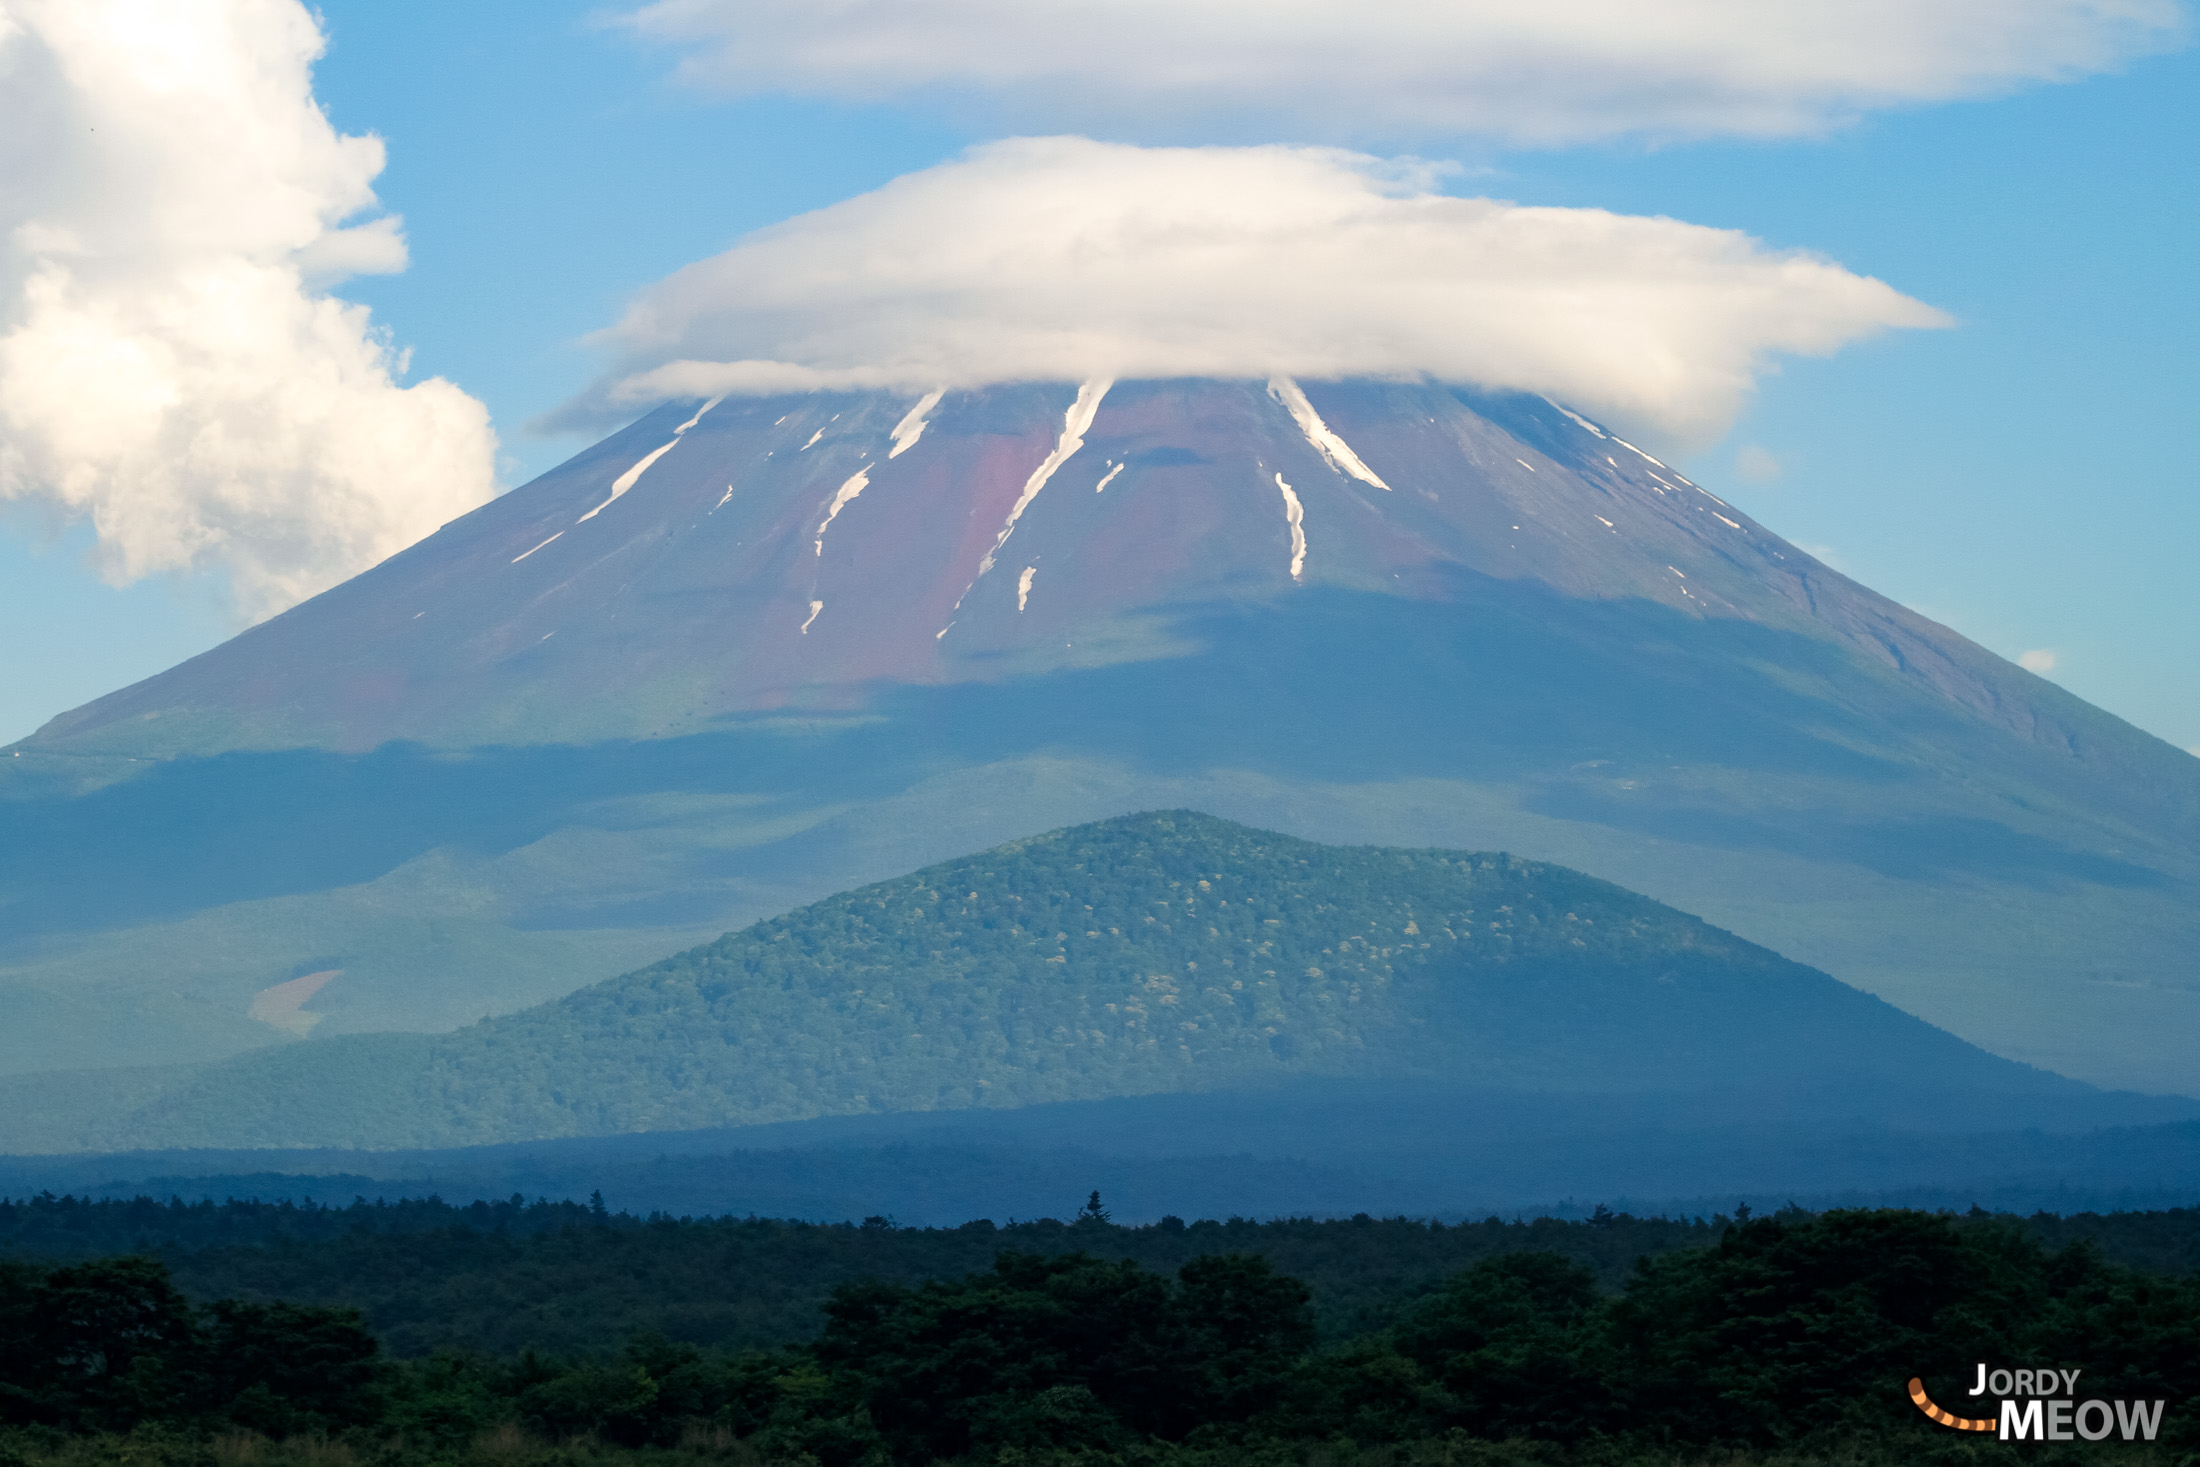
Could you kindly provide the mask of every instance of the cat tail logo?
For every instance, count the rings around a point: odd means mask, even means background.
[[[1998,1396],[1999,1417],[1965,1418],[1943,1409],[1929,1398],[1921,1378],[1912,1377],[1907,1385],[1910,1398],[1922,1413],[1939,1425],[1966,1432],[1996,1432],[1999,1440],[2058,1442],[2078,1440],[2095,1443],[2119,1435],[2124,1441],[2154,1441],[2161,1426],[2166,1401],[2075,1399],[2078,1370],[1989,1370],[1979,1366],[1979,1385],[1967,1394]],[[2013,1387],[2015,1396],[2003,1394]]]
[[[1924,1414],[1939,1424],[1963,1431],[1988,1432],[1997,1430],[1998,1419],[1970,1419],[1959,1417],[1937,1406],[1926,1393],[1921,1378],[1913,1377],[1908,1384],[1910,1398]]]

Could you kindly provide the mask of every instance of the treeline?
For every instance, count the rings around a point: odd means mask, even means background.
[[[1638,1256],[1711,1243],[1718,1223],[1615,1215],[1590,1222],[1489,1220],[1454,1226],[1397,1218],[1176,1221],[1128,1228],[1094,1216],[915,1230],[878,1218],[859,1224],[818,1224],[774,1219],[637,1217],[574,1203],[360,1203],[340,1208],[257,1203],[108,1202],[48,1196],[0,1206],[0,1257],[59,1262],[127,1252],[162,1259],[186,1295],[356,1306],[392,1354],[413,1358],[447,1347],[504,1357],[526,1349],[585,1351],[642,1332],[726,1350],[775,1346],[813,1338],[833,1288],[863,1279],[908,1284],[983,1271],[1003,1248],[1049,1256],[1078,1251],[1172,1275],[1194,1257],[1225,1252],[1259,1256],[1312,1288],[1317,1326],[1332,1341],[1377,1328],[1442,1278],[1494,1253],[1546,1248],[1585,1265],[1609,1288],[1623,1283]]]
[[[1928,1422],[1905,1394],[1912,1376],[1958,1410],[1978,1362],[2082,1370],[2082,1397],[2166,1402],[2155,1441],[2084,1445],[2085,1455],[2173,1463],[2200,1449],[2200,1279],[2128,1270],[2083,1241],[2051,1251],[2015,1223],[1890,1210],[1777,1215],[1722,1227],[1711,1245],[1646,1257],[1616,1291],[1581,1262],[1547,1250],[1508,1250],[1451,1275],[1379,1330],[1322,1345],[1306,1285],[1256,1256],[1203,1253],[1168,1274],[1128,1260],[1002,1249],[987,1269],[918,1284],[855,1281],[832,1291],[814,1339],[769,1350],[722,1351],[650,1336],[587,1353],[388,1359],[353,1310],[231,1301],[192,1306],[151,1259],[0,1269],[0,1452],[34,1462],[95,1439],[111,1454],[146,1463],[237,1432],[345,1443],[347,1451],[391,1462],[554,1452],[676,1451],[820,1467],[914,1467],[927,1463],[1283,1463],[1371,1454],[1397,1462],[1662,1463],[1719,1453],[1871,1461],[2074,1460],[2077,1447],[2008,1446]]]
[[[48,1196],[0,1204],[0,1258],[52,1263],[129,1253],[162,1260],[186,1296],[356,1306],[390,1353],[415,1358],[445,1347],[504,1357],[528,1348],[581,1353],[641,1333],[729,1351],[812,1339],[833,1288],[864,1279],[907,1285],[982,1272],[1002,1249],[1048,1256],[1077,1251],[1172,1276],[1194,1257],[1227,1253],[1257,1256],[1309,1286],[1318,1336],[1329,1343],[1381,1329],[1443,1279],[1488,1258],[1521,1251],[1553,1252],[1587,1268],[1607,1292],[1625,1285],[1639,1258],[1715,1243],[1730,1219],[1639,1218],[1617,1213],[1585,1221],[1488,1219],[1453,1226],[1398,1218],[1167,1221],[1133,1228],[1094,1217],[922,1229],[761,1219],[637,1217],[581,1204],[513,1199],[457,1205],[430,1200],[329,1207],[255,1202],[101,1201]],[[2200,1208],[2148,1213],[1956,1219],[1951,1226],[2013,1229],[2054,1251],[2085,1241],[2108,1261],[2159,1274],[2200,1270]]]

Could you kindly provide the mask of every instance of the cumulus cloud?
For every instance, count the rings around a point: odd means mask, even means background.
[[[2033,649],[2021,652],[2017,660],[2020,667],[2037,674],[2044,675],[2054,670],[2058,661],[2057,655],[2052,649]]]
[[[321,293],[350,274],[402,270],[407,256],[400,221],[387,215],[344,227],[376,203],[371,184],[384,163],[379,139],[339,135],[313,100],[310,71],[324,40],[298,0],[0,0],[0,499],[29,500],[96,527],[98,565],[116,582],[164,571],[225,572],[242,616],[265,616],[385,557],[492,494],[495,441],[483,406],[441,378],[399,387],[404,361],[360,308]]]
[[[1792,136],[1819,133],[1874,109],[1971,97],[2105,70],[2137,54],[2182,43],[2186,20],[2176,0],[1422,0],[795,0],[654,0],[621,18],[632,31],[686,48],[685,77],[724,92],[810,95],[866,103],[892,97],[975,111],[1017,130],[1072,129],[1146,141],[1287,137],[1311,141],[1401,140],[1474,134],[1535,145],[1618,137]]]
[[[1940,325],[1939,312],[1817,256],[1768,250],[1742,233],[1594,210],[1531,207],[1433,192],[1440,169],[1330,150],[1281,147],[1149,149],[1069,137],[1004,141],[758,233],[644,291],[602,340],[623,362],[610,381],[561,415],[566,426],[662,397],[876,386],[915,390],[1005,381],[1189,376],[1418,377],[1540,392],[1684,443],[1721,432],[1772,353],[1822,354],[1883,328]]]

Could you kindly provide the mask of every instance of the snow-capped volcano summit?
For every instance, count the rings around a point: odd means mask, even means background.
[[[1832,571],[1612,430],[1545,400],[1426,384],[1208,380],[1048,383],[942,393],[834,393],[674,402],[370,571],[180,667],[57,719],[3,762],[28,839],[0,861],[1,984],[19,988],[21,1068],[67,1041],[75,1063],[193,1057],[271,1038],[247,1015],[255,993],[299,975],[341,971],[310,1002],[329,1030],[447,1026],[566,989],[798,901],[1044,829],[1139,808],[1189,807],[1326,840],[1495,848],[1571,864],[1694,911],[2008,1055],[2107,1083],[2187,1090],[2200,1017],[2189,939],[2200,882],[2200,764]],[[150,948],[166,953],[157,1004],[120,979]],[[126,840],[75,841],[88,820]]]
[[[821,395],[669,404],[555,471],[351,582],[183,667],[56,720],[38,741],[94,749],[113,735],[190,752],[303,744],[360,751],[399,738],[444,747],[668,736],[733,716],[794,709],[852,711],[894,684],[935,686],[1187,653],[1182,618],[1233,605],[1290,616],[1293,596],[1326,589],[1425,604],[1457,605],[1466,583],[1667,612],[1676,625],[1744,622],[1832,641],[2002,722],[2040,690],[2001,691],[2006,666],[1822,566],[1646,452],[1567,409],[1525,396],[1486,397],[1430,386],[1314,384],[1265,382],[1090,382],[966,393]]]

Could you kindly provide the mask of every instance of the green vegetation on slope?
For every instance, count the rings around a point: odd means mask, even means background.
[[[1412,1461],[1612,1464],[1784,1453],[1859,1461],[2183,1461],[2200,1437],[2200,1278],[2134,1272],[2081,1245],[2051,1252],[2011,1221],[1886,1210],[1784,1214],[1715,1227],[1701,1245],[1644,1258],[1617,1289],[1562,1252],[1511,1250],[1481,1258],[1351,1339],[1320,1341],[1306,1283],[1249,1253],[1202,1251],[1163,1271],[1080,1252],[999,1251],[986,1268],[912,1284],[857,1279],[834,1288],[813,1338],[775,1349],[726,1352],[649,1334],[562,1356],[456,1354],[392,1362],[350,1310],[230,1299],[194,1306],[154,1259],[101,1259],[51,1269],[0,1263],[0,1455],[57,1457],[89,1437],[99,1455],[142,1463],[190,1461],[192,1445],[239,1431],[319,1439],[322,1464],[364,1452],[386,1463],[536,1455],[552,1441],[836,1467],[920,1467],[929,1463],[1280,1463],[1386,1447]],[[2003,1444],[1934,1425],[1909,1401],[1913,1376],[1945,1405],[1992,1413],[1962,1395],[1978,1364],[2080,1371],[2083,1388],[2044,1393],[2125,1404],[2099,1445]],[[1625,1226],[1605,1218],[1574,1231]]]
[[[1526,1089],[1658,1088],[1790,1078],[1814,1066],[1851,1084],[1936,1070],[1948,1081],[2022,1074],[1876,1001],[1684,914],[1574,871],[1493,854],[1322,846],[1184,811],[1126,817],[1036,837],[828,899],[551,1003],[444,1036],[357,1036],[288,1047],[211,1069],[123,1123],[106,1146],[283,1145],[449,1146],[540,1137],[734,1125],[870,1112],[1001,1106],[1246,1085],[1303,1075],[1419,1075]]]

